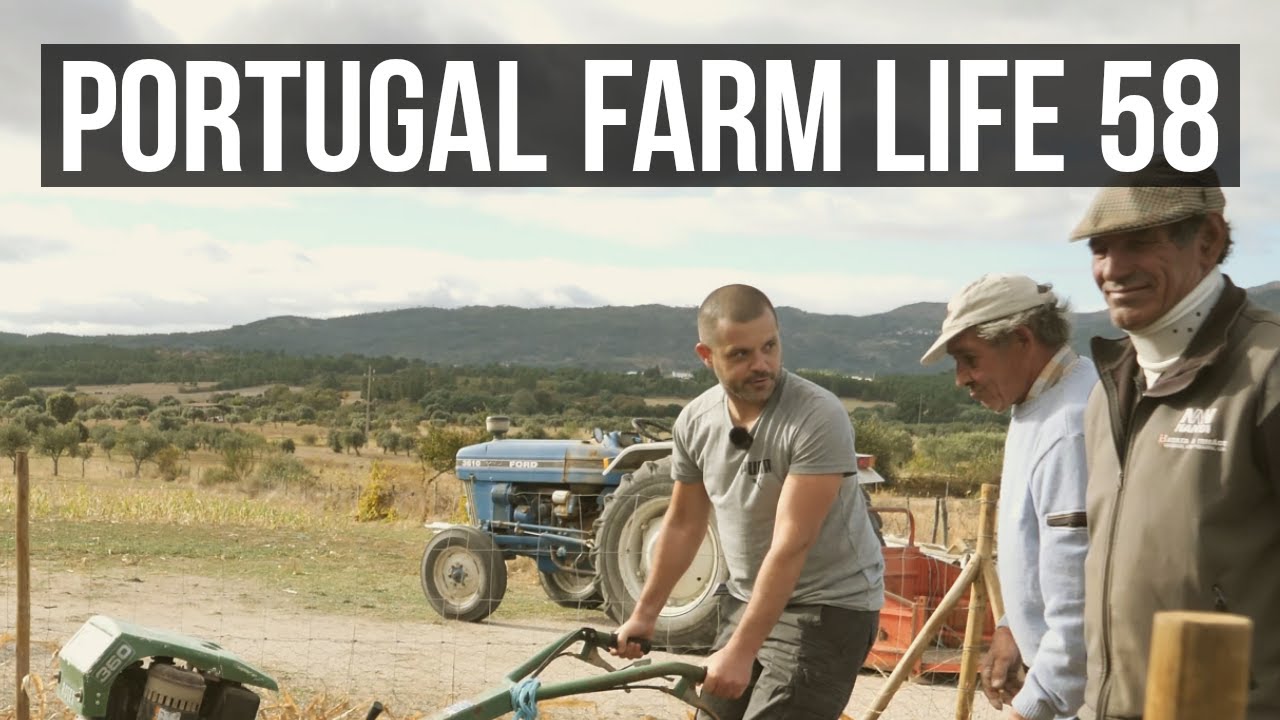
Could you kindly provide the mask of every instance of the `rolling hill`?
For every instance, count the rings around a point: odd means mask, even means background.
[[[480,365],[498,363],[546,367],[575,367],[623,371],[659,366],[665,371],[693,369],[698,366],[693,350],[695,309],[654,305],[620,307],[531,309],[512,307],[415,308],[326,319],[282,316],[208,332],[136,335],[78,336],[47,334],[28,336],[0,332],[0,342],[33,346],[94,343],[129,348],[169,348],[183,350],[257,350],[299,355],[356,355],[416,358],[445,365]],[[779,308],[788,367],[820,369],[860,375],[930,372],[917,361],[931,342],[946,312],[942,303],[916,303],[878,314],[859,316],[814,314],[793,308]],[[1118,335],[1103,312],[1076,315],[1075,345],[1082,350],[1092,335]],[[1256,301],[1280,311],[1280,281],[1249,289]]]

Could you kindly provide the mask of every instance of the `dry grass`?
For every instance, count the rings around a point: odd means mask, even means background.
[[[847,411],[852,411],[861,408],[871,408],[889,406],[893,406],[895,403],[884,401],[871,401],[849,398],[841,398],[841,401]]]
[[[65,485],[59,486],[35,485],[30,492],[30,511],[33,518],[48,518],[74,522],[129,523],[154,523],[172,525],[234,525],[250,528],[283,528],[306,529],[333,521],[330,513],[296,507],[286,507],[276,502],[268,503],[247,496],[216,493],[188,486],[166,487],[82,486]],[[12,508],[15,502],[13,485],[7,484],[0,488],[0,508]]]
[[[100,449],[82,468],[79,459],[62,458],[59,477],[52,475],[52,460],[36,455],[29,456],[32,518],[72,522],[117,522],[151,524],[225,524],[261,528],[311,528],[355,516],[360,493],[367,484],[375,461],[384,468],[395,519],[412,523],[454,519],[463,493],[461,484],[449,473],[424,484],[422,470],[415,459],[365,450],[363,456],[333,453],[328,447],[298,446],[295,455],[313,476],[306,485],[286,488],[264,488],[255,484],[206,486],[200,482],[210,471],[221,466],[221,456],[210,451],[194,451],[180,463],[182,471],[177,482],[162,482],[153,464],[143,464],[141,477],[135,478],[131,459],[117,450],[110,459]],[[0,516],[13,514],[14,485],[0,484]],[[0,465],[0,472],[9,472],[7,465]]]
[[[872,491],[872,506],[878,508],[900,508],[909,510],[915,522],[915,535],[917,543],[933,542],[957,550],[976,547],[980,503],[978,499],[951,497],[945,499],[947,514],[944,533],[944,521],[934,496],[915,496],[894,494],[890,488],[883,491]],[[908,533],[907,518],[902,513],[881,513],[884,521],[884,531],[888,534],[905,537]]]
[[[655,406],[661,406],[671,404],[677,404],[682,406],[688,403],[691,398],[687,398],[670,396],[661,396],[659,397],[651,397],[643,399],[646,405]]]
[[[155,402],[166,396],[172,396],[186,402],[205,402],[218,391],[214,389],[217,383],[211,382],[201,382],[194,385],[200,389],[195,392],[182,392],[183,388],[190,389],[191,385],[182,385],[175,383],[140,383],[109,385],[76,385],[76,393],[88,395],[103,401],[109,401],[121,395],[137,395]],[[257,396],[273,385],[262,385],[235,389],[236,394],[247,396]],[[62,392],[63,386],[45,386],[37,388],[49,393]],[[295,385],[291,390],[298,391],[304,389]]]

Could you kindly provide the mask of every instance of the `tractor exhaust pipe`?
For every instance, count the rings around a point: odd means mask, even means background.
[[[488,416],[485,421],[486,431],[490,433],[494,440],[502,440],[510,430],[511,421],[509,417],[503,416]]]

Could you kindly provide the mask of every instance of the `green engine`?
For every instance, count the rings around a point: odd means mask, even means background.
[[[93,720],[255,720],[261,699],[249,686],[278,691],[275,680],[214,643],[163,630],[152,629],[101,615],[92,616],[59,651],[58,696],[76,715]]]

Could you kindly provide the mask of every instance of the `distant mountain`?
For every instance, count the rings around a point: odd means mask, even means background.
[[[0,342],[33,346],[94,343],[131,348],[166,348],[190,350],[266,350],[298,355],[358,355],[418,358],[438,364],[477,365],[496,363],[549,367],[575,367],[623,371],[659,366],[665,370],[689,370],[698,366],[693,352],[695,309],[646,304],[632,307],[537,309],[477,306],[454,309],[417,308],[325,319],[290,316],[274,317],[217,331],[124,336],[116,335],[85,337],[55,334],[29,336],[0,333]],[[917,362],[936,335],[946,311],[943,303],[916,303],[878,314],[861,316],[815,314],[792,308],[779,308],[788,367],[818,369],[861,375],[931,372]],[[1103,311],[1076,315],[1075,346],[1084,351],[1091,335],[1119,336]],[[1255,300],[1280,312],[1280,281],[1249,289]]]

